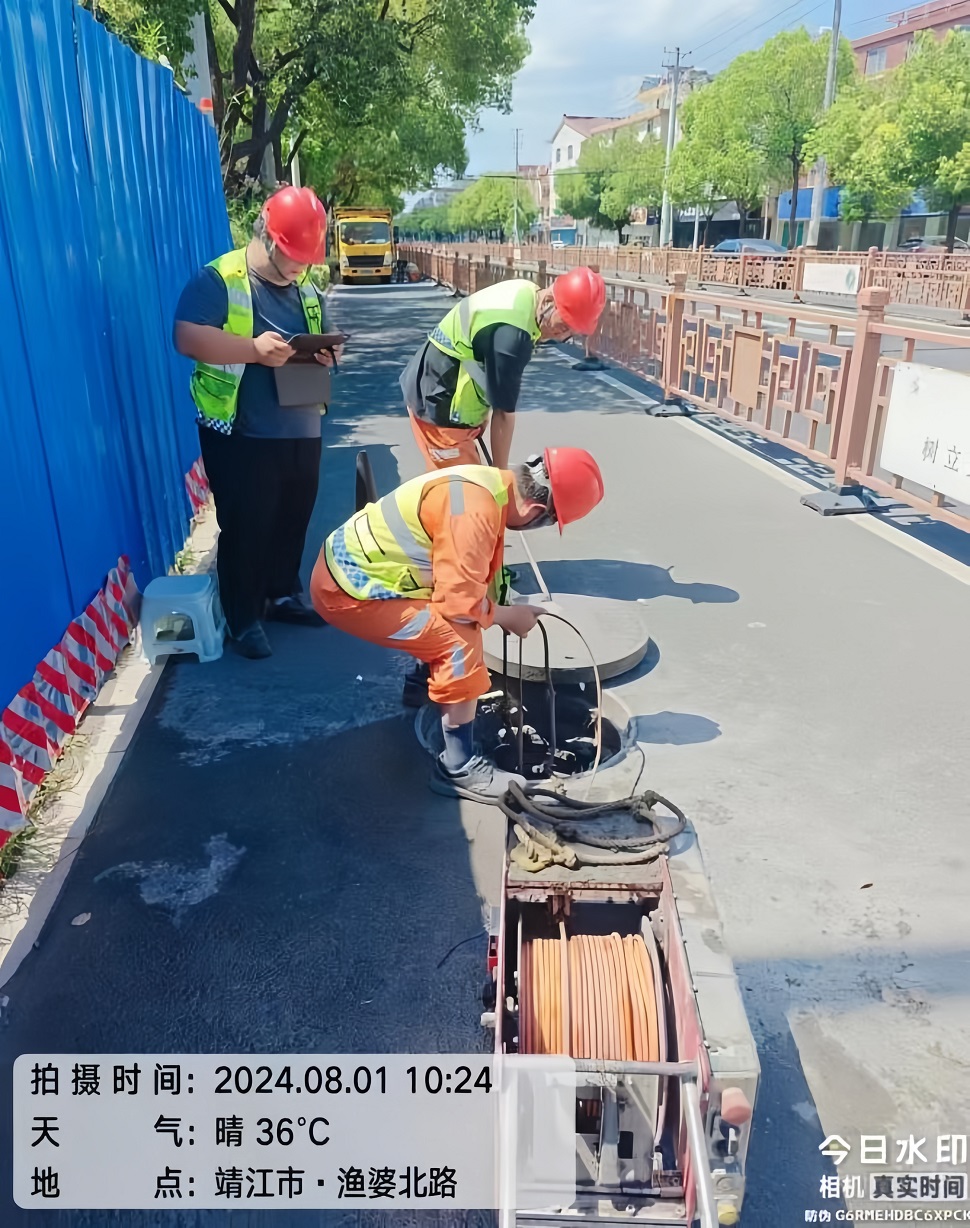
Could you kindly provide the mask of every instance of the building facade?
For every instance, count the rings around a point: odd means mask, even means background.
[[[970,31],[970,0],[936,0],[930,3],[891,14],[886,19],[890,24],[890,28],[859,38],[852,43],[860,72],[871,76],[896,67],[906,59],[915,36],[919,31],[930,30],[941,40],[952,29]]]

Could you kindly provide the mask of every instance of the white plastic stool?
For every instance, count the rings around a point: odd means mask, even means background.
[[[140,620],[144,654],[153,666],[159,657],[177,654],[196,654],[200,662],[210,662],[221,658],[226,625],[214,576],[210,574],[162,576],[150,582],[143,594]]]

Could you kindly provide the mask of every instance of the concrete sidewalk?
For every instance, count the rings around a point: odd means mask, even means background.
[[[600,592],[646,602],[654,644],[643,667],[618,683],[648,756],[644,783],[677,801],[697,824],[764,1067],[744,1222],[756,1228],[803,1222],[805,1209],[818,1207],[824,1133],[928,1137],[965,1133],[970,1106],[970,964],[964,922],[968,769],[965,733],[969,673],[967,568],[940,569],[891,529],[867,532],[858,519],[824,520],[798,505],[797,482],[692,421],[648,418],[638,397],[543,348],[526,374],[514,454],[557,443],[592,447],[603,467],[608,499],[589,521],[532,540],[553,591]],[[495,811],[432,796],[410,723],[397,704],[405,662],[328,630],[271,627],[272,660],[170,664],[37,946],[7,985],[0,1042],[4,1103],[9,1104],[10,1063],[19,1052],[255,1052],[478,1051],[492,1042],[478,1026],[485,953],[481,908],[498,891],[502,835]],[[336,291],[333,318],[353,335],[325,431],[322,487],[308,541],[307,574],[325,534],[351,511],[355,452],[367,447],[382,492],[420,469],[395,382],[410,353],[453,300],[423,285]],[[6,1172],[0,1197],[0,1222],[13,1228],[123,1228],[385,1223],[378,1214],[23,1212],[13,1207]],[[3,1111],[0,1144],[9,1157],[9,1110]]]

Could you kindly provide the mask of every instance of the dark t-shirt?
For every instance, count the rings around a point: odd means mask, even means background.
[[[319,438],[321,434],[321,407],[317,405],[302,407],[282,407],[279,402],[273,368],[251,362],[246,367],[240,383],[236,417],[232,429],[234,433],[263,438]],[[271,330],[285,338],[306,332],[306,321],[297,285],[277,286],[250,272],[253,302],[254,337]],[[176,309],[176,320],[222,328],[228,318],[228,293],[225,283],[215,270],[207,266],[200,270],[184,288]]]
[[[486,377],[486,399],[491,408],[514,413],[519,398],[522,375],[534,352],[534,344],[529,333],[510,324],[494,324],[481,329],[474,337],[472,347],[476,361],[483,367]],[[461,366],[459,360],[445,354],[429,341],[412,358],[400,380],[406,403],[417,416],[442,427],[454,427],[450,412]]]

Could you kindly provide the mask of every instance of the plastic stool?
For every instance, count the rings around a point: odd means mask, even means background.
[[[153,666],[159,657],[177,654],[196,654],[201,663],[218,660],[222,656],[226,624],[214,576],[210,574],[166,576],[155,579],[148,585],[143,594],[140,621],[144,654]]]

